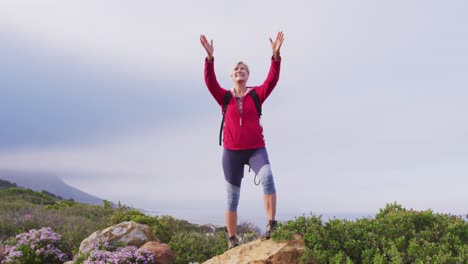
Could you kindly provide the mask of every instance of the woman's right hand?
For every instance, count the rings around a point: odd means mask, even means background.
[[[214,47],[213,45],[213,41],[212,39],[209,43],[205,35],[201,35],[200,37],[200,41],[202,45],[205,49],[207,53],[207,57],[210,62],[213,58]]]

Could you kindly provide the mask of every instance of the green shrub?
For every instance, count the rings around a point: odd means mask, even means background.
[[[162,216],[149,216],[144,214],[138,210],[123,206],[119,206],[114,212],[111,218],[110,225],[114,225],[126,221],[133,221],[141,224],[145,224],[152,228],[153,232],[158,239],[163,243],[168,243],[171,239],[174,234],[181,232],[188,232],[197,230],[197,226],[186,221],[177,219],[171,216],[164,215]]]
[[[194,232],[179,232],[173,235],[172,239],[169,243],[169,245],[176,255],[175,264],[184,264],[192,262],[202,262],[222,253],[227,250],[226,234],[224,232],[220,232],[212,234],[205,234]]]
[[[79,204],[73,201],[67,200],[60,200],[58,201],[57,201],[53,204],[47,205],[46,204],[45,209],[51,209],[58,210],[70,207],[72,207]]]
[[[406,210],[399,204],[389,204],[376,215],[374,219],[365,218],[352,221],[332,219],[324,223],[320,217],[314,216],[309,217],[301,216],[292,221],[281,223],[278,228],[272,235],[273,240],[281,240],[290,239],[296,234],[303,236],[306,246],[306,250],[302,262],[307,263],[452,263],[466,263],[468,259],[468,223],[460,217],[442,214],[435,214],[430,210],[422,211]]]
[[[20,188],[19,186],[14,188],[10,188],[0,189],[0,200],[12,202],[16,200],[20,200],[39,205],[50,205],[55,203],[56,199],[53,197],[43,193],[33,191],[29,189]]]
[[[97,230],[107,227],[107,223],[109,216],[105,209],[101,206],[76,203],[65,201],[66,206],[62,206],[65,200],[57,201],[58,205],[53,204],[45,205],[32,204],[30,199],[24,200],[15,200],[10,202],[9,199],[4,199],[0,198],[0,234],[0,241],[1,241],[32,229],[38,229],[44,226],[50,226],[61,235],[60,246],[67,255],[71,255],[77,251],[81,241]]]
[[[110,217],[109,225],[115,225],[124,222],[128,221],[132,221],[143,224],[151,223],[153,221],[151,216],[148,216],[139,211],[138,210],[123,206],[119,205],[119,207],[115,209],[111,216]]]

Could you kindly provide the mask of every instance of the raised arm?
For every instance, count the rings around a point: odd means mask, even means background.
[[[260,101],[263,103],[273,90],[275,87],[279,79],[281,62],[280,51],[284,38],[283,32],[279,32],[274,42],[270,37],[270,41],[272,48],[273,53],[270,67],[268,75],[264,83],[256,88]]]
[[[200,35],[200,41],[202,45],[205,49],[207,53],[207,56],[205,60],[204,76],[206,85],[209,91],[220,106],[223,104],[224,97],[227,91],[220,86],[217,80],[214,68],[214,59],[213,54],[214,50],[213,45],[213,39],[209,43],[205,35]]]
[[[210,62],[211,61],[213,60],[213,56],[214,48],[213,41],[212,39],[209,43],[205,35],[202,34],[200,37],[200,41],[202,45],[205,49],[207,53],[207,58]]]

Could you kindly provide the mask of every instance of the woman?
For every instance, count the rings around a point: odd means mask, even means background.
[[[274,42],[270,37],[273,54],[271,58],[271,66],[267,77],[262,85],[251,87],[246,85],[249,77],[249,68],[244,62],[237,63],[232,71],[231,76],[235,87],[231,90],[222,89],[217,80],[214,69],[214,59],[213,54],[214,50],[213,41],[209,42],[205,36],[201,35],[200,40],[207,53],[204,72],[205,81],[209,91],[220,106],[223,107],[226,93],[232,93],[232,97],[228,103],[225,115],[222,165],[227,186],[228,206],[225,216],[228,233],[228,249],[238,246],[238,241],[236,237],[237,217],[237,208],[239,200],[241,183],[244,171],[244,165],[248,165],[253,169],[263,186],[264,205],[268,220],[266,232],[263,238],[269,240],[271,232],[276,228],[277,223],[275,219],[276,209],[276,192],[273,177],[263,136],[263,129],[260,123],[259,116],[253,97],[248,95],[255,91],[261,104],[266,100],[278,82],[281,62],[280,49],[284,39],[283,32],[279,32]]]

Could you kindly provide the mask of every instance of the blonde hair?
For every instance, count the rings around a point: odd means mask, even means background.
[[[248,74],[250,74],[250,71],[248,65],[242,61],[239,61],[235,66],[233,69],[234,69],[240,65],[244,65]]]

